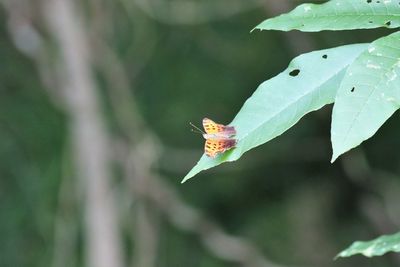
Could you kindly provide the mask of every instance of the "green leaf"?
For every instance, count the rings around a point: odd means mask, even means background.
[[[379,27],[396,28],[400,26],[400,6],[398,1],[390,0],[334,0],[321,4],[304,4],[300,5],[290,12],[273,18],[268,19],[258,25],[255,29],[264,30],[278,30],[287,31],[296,29],[301,31],[310,32],[325,30],[339,30],[362,29],[378,28]]]
[[[228,161],[234,161],[240,158],[243,153],[270,140],[284,132],[301,119],[304,115],[325,105],[333,102],[337,91],[346,69],[360,53],[369,46],[365,44],[356,44],[312,52],[296,57],[289,65],[287,69],[275,77],[261,84],[251,97],[246,102],[230,125],[236,126],[238,143],[236,147],[213,159],[204,155],[193,169],[184,177],[182,183],[200,172]]]
[[[332,162],[339,156],[374,135],[380,127],[400,106],[400,32],[398,32],[379,39],[371,43],[368,49],[363,52],[349,67],[338,91],[335,101],[332,118],[331,136],[333,151]]]
[[[348,257],[357,254],[361,254],[367,257],[380,256],[388,252],[400,252],[400,232],[392,235],[384,235],[377,238],[373,240],[364,242],[360,241],[355,242],[349,247],[338,254],[335,258],[342,257]]]

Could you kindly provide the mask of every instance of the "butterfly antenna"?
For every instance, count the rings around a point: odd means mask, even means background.
[[[192,123],[190,121],[189,124],[195,129],[191,129],[192,132],[196,132],[202,134],[204,134],[204,132]],[[198,131],[195,131],[196,130]]]

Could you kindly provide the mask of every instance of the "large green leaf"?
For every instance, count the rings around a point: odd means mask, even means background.
[[[377,238],[373,240],[364,242],[360,241],[355,242],[349,247],[338,254],[335,258],[342,257],[348,257],[357,254],[361,254],[368,257],[376,256],[380,256],[388,252],[400,252],[400,232],[392,235],[384,235]]]
[[[371,43],[368,49],[363,52],[349,67],[337,93],[333,110],[332,120],[331,135],[333,151],[332,161],[345,152],[358,145],[363,141],[374,135],[380,127],[400,106],[400,32],[398,32],[379,39]]]
[[[321,4],[304,4],[300,5],[290,12],[273,18],[268,19],[258,25],[255,29],[266,30],[278,30],[287,31],[296,29],[301,31],[312,32],[324,30],[338,30],[365,29],[381,27],[395,28],[400,26],[400,6],[398,1],[390,0],[334,0]]]
[[[199,162],[186,176],[182,183],[198,173],[227,161],[234,161],[240,158],[243,153],[270,140],[286,131],[306,114],[325,105],[333,102],[337,91],[346,69],[360,53],[367,48],[367,44],[357,44],[306,53],[296,58],[289,64],[287,69],[275,77],[262,83],[252,96],[248,99],[231,124],[236,127],[238,143],[237,147],[222,154],[213,159],[203,155]]]

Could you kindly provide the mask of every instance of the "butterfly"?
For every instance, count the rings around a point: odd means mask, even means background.
[[[236,129],[232,126],[227,126],[220,124],[216,123],[210,119],[204,118],[202,122],[204,129],[205,133],[200,129],[191,123],[189,124],[201,133],[206,140],[204,149],[205,153],[208,157],[215,158],[217,154],[225,152],[225,151],[235,147],[237,143],[237,139],[233,138],[236,134]]]

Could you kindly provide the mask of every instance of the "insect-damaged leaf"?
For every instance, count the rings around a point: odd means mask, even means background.
[[[326,30],[339,30],[362,29],[366,29],[382,27],[391,28],[396,28],[400,26],[400,6],[398,1],[390,0],[332,0],[322,4],[304,4],[300,5],[290,12],[273,18],[268,19],[258,25],[255,29],[264,30],[283,30],[281,31],[298,30],[308,32],[312,32]]]
[[[400,106],[400,32],[398,32],[379,39],[371,43],[368,49],[363,52],[349,67],[338,91],[335,101],[332,118],[331,136],[333,151],[332,161],[345,152],[359,144],[374,135],[381,126]]]
[[[251,149],[262,144],[283,133],[297,122],[306,114],[334,101],[335,96],[346,69],[360,53],[369,46],[365,44],[343,46],[335,48],[317,51],[301,55],[293,60],[285,71],[261,84],[254,93],[245,103],[230,125],[235,126],[237,133],[236,137],[238,141],[236,147],[213,159],[203,155],[199,162],[185,177],[182,182],[187,180],[203,170],[211,168],[227,161],[234,161],[240,158],[242,154]]]

